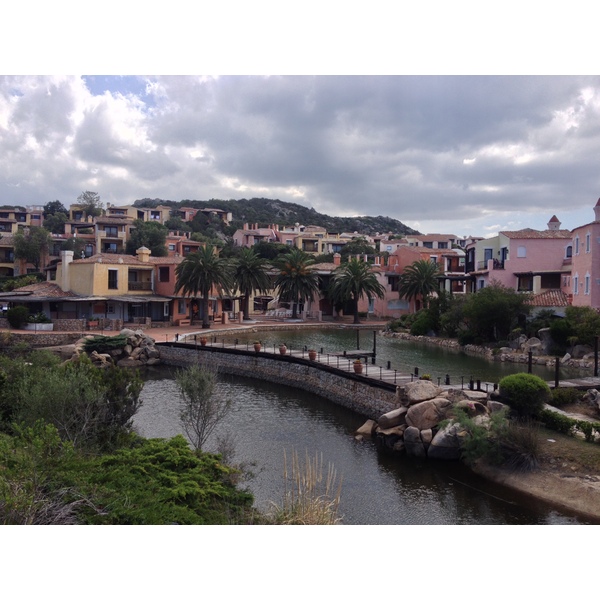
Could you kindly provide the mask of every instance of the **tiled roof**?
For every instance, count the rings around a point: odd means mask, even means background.
[[[156,264],[177,264],[183,261],[183,257],[170,256],[164,257],[148,257],[148,262],[143,262],[136,256],[124,254],[102,253],[97,253],[90,257],[77,260],[70,264],[91,264],[100,262],[104,264],[123,264],[141,266],[152,266]]]
[[[50,282],[41,282],[32,284],[15,289],[12,293],[15,294],[22,292],[31,292],[30,296],[49,298],[59,298],[78,297],[78,295],[70,291],[63,291],[57,284]]]
[[[565,307],[570,305],[569,298],[565,293],[560,290],[550,290],[537,294],[528,302],[531,306],[540,307]]]
[[[570,230],[542,230],[542,231],[526,228],[526,229],[515,231],[505,231],[499,232],[510,239],[570,239],[572,236]]]

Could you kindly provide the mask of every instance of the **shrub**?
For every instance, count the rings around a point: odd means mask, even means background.
[[[519,373],[504,377],[499,383],[499,393],[506,403],[516,412],[519,417],[535,417],[540,414],[544,406],[551,398],[550,387],[539,377],[525,373]]]
[[[435,329],[435,321],[432,317],[427,311],[423,310],[418,313],[416,319],[412,324],[410,328],[410,333],[415,336],[422,335],[426,335],[430,332]]]
[[[113,350],[122,350],[127,343],[127,337],[123,333],[116,336],[105,336],[99,335],[85,341],[84,348],[87,353],[92,353],[94,350],[100,354],[104,353],[108,353]]]
[[[513,422],[509,422],[502,435],[499,441],[504,466],[515,471],[525,472],[534,470],[539,465],[539,445],[538,426],[531,421],[517,423]]]
[[[52,323],[51,319],[47,317],[45,313],[41,312],[39,312],[29,316],[27,322],[30,323]]]
[[[559,387],[551,390],[551,399],[547,402],[551,405],[558,408],[570,404],[574,404],[583,398],[583,392],[574,388],[563,388]]]
[[[544,424],[548,428],[563,434],[571,434],[575,424],[574,420],[566,416],[551,410],[546,409],[540,412],[538,417]]]
[[[6,315],[9,323],[12,328],[17,329],[21,328],[27,321],[29,316],[29,310],[24,306],[18,306],[8,310]]]

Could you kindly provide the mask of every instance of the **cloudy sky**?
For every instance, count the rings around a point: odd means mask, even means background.
[[[0,77],[0,204],[42,204],[57,199],[69,206],[83,190],[98,191],[103,201],[124,205],[142,197],[198,200],[267,197],[298,203],[335,216],[380,215],[393,217],[424,233],[454,233],[458,235],[490,235],[504,229],[543,228],[554,213],[567,229],[590,221],[600,192],[600,76],[543,75],[310,75],[313,61],[303,75],[132,76],[128,75],[38,75],[35,68]],[[78,72],[121,72],[91,63],[84,61]],[[287,72],[277,61],[261,72]],[[219,72],[188,65],[183,72]],[[223,72],[235,73],[235,62],[229,63]],[[59,72],[77,72],[69,65]],[[237,72],[249,72],[247,64]]]

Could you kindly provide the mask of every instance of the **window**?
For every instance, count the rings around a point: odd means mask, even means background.
[[[571,258],[572,256],[572,251],[573,249],[571,245],[570,245],[566,247],[566,258]]]
[[[169,282],[170,274],[170,269],[167,265],[163,267],[159,267],[159,282]]]
[[[585,289],[584,293],[585,295],[589,295],[590,293],[590,276],[588,272],[585,277]]]
[[[428,248],[433,248],[433,242],[423,242],[423,247]]]
[[[573,278],[573,293],[574,295],[578,295],[578,275],[576,274]]]
[[[521,258],[526,257],[526,247],[524,246],[518,246],[517,249],[517,257]]]
[[[447,249],[448,247],[448,243],[446,242],[438,242],[438,248],[441,249]]]
[[[485,286],[485,280],[481,279],[478,283],[479,285],[479,289],[483,289]]]
[[[437,263],[437,256],[430,256],[430,261],[435,264]]]
[[[493,249],[491,248],[485,248],[484,251],[484,260],[486,263],[493,258]]]
[[[578,235],[575,239],[575,255],[579,255],[579,238]]]
[[[176,247],[175,244],[169,244],[168,247],[169,251],[175,251]]]
[[[109,269],[108,272],[108,289],[118,289],[118,270],[114,269]]]
[[[181,314],[185,315],[186,313],[186,303],[184,299],[179,299],[178,302],[178,314]]]
[[[586,235],[586,253],[589,253],[591,249],[591,236],[589,232]]]
[[[104,229],[106,236],[117,237],[118,235],[118,228],[115,226],[105,226]]]

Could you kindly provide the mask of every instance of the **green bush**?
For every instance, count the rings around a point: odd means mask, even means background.
[[[547,409],[540,412],[538,417],[546,427],[563,434],[571,434],[575,424],[574,420],[564,415]]]
[[[11,327],[15,329],[19,329],[27,322],[29,315],[28,309],[24,306],[18,306],[13,308],[12,308],[7,311],[7,319]]]
[[[553,406],[558,408],[569,404],[573,404],[581,400],[584,394],[585,393],[574,388],[563,388],[559,387],[551,390],[551,398],[548,403]]]
[[[543,409],[545,403],[549,402],[551,398],[550,388],[540,377],[525,373],[519,373],[504,377],[499,383],[499,392],[503,400],[516,412],[519,417],[537,417]]]
[[[47,317],[45,313],[41,312],[29,316],[28,319],[27,323],[52,323],[51,319]]]
[[[84,348],[88,354],[94,351],[98,352],[99,354],[108,353],[113,350],[122,350],[127,343],[127,338],[123,333],[115,336],[108,336],[98,335],[85,341]]]
[[[412,324],[410,328],[410,334],[417,336],[421,335],[426,335],[435,329],[435,322],[431,315],[425,310],[418,312],[416,319]]]

